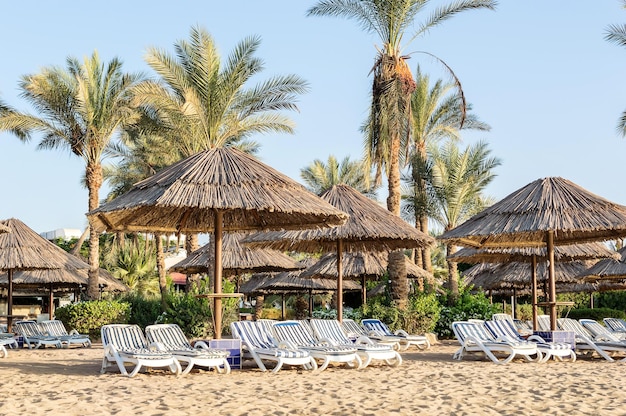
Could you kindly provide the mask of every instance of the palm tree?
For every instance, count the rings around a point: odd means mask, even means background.
[[[623,47],[626,47],[626,23],[621,25],[610,25],[607,29],[605,36],[605,39],[608,41],[616,44]],[[626,136],[626,110],[622,115],[618,123],[617,130],[624,136]],[[622,0],[623,8],[626,8],[626,0]]]
[[[466,10],[483,8],[495,9],[496,0],[457,0],[449,4],[434,9],[429,17],[420,25],[404,44],[406,31],[413,27],[416,16],[425,9],[429,0],[321,0],[307,12],[311,16],[331,16],[344,17],[356,20],[366,31],[377,34],[381,41],[373,69],[372,103],[368,122],[366,127],[368,159],[376,165],[378,177],[384,168],[387,176],[388,184],[387,208],[395,214],[400,216],[400,206],[401,192],[400,186],[401,152],[402,141],[407,140],[410,129],[410,98],[417,85],[414,80],[403,51],[411,42],[451,17]],[[398,280],[394,287],[407,287],[406,274],[400,264],[404,259],[397,254],[392,256],[399,261],[389,261],[389,271],[391,280]],[[403,293],[392,293],[397,305],[403,309],[407,301]]]
[[[102,162],[116,137],[123,128],[137,120],[137,116],[131,105],[130,98],[130,90],[143,78],[138,74],[126,74],[122,72],[122,62],[115,57],[106,65],[101,62],[97,52],[88,57],[81,64],[76,58],[68,57],[66,61],[67,68],[53,67],[46,67],[38,74],[22,76],[20,83],[21,95],[38,110],[39,115],[33,115],[12,110],[6,111],[0,117],[0,130],[24,132],[26,135],[17,135],[24,141],[29,140],[32,134],[36,132],[43,135],[37,148],[44,149],[66,148],[85,161],[85,180],[88,191],[88,211],[98,208],[99,202],[99,191],[103,182]],[[99,238],[95,227],[90,227],[89,258],[90,269],[89,273],[88,296],[92,299],[98,298]]]
[[[490,151],[485,142],[480,141],[461,151],[455,142],[451,140],[440,147],[430,145],[428,150],[432,172],[429,185],[433,196],[436,209],[432,214],[432,218],[446,231],[450,230],[491,204],[491,200],[483,196],[483,192],[488,184],[496,177],[492,170],[502,163],[498,158],[490,156]],[[459,290],[456,263],[448,261],[448,279],[452,302],[458,298]],[[456,252],[456,247],[450,243],[447,247],[447,257]]]
[[[320,195],[334,186],[338,184],[344,184],[350,186],[360,192],[371,197],[375,197],[375,189],[373,185],[373,178],[369,177],[370,173],[366,169],[362,161],[351,161],[349,157],[345,157],[340,163],[334,155],[330,155],[326,164],[318,159],[314,160],[310,165],[300,170],[300,175],[309,190],[318,195]]]
[[[415,223],[415,227],[428,235],[428,221],[429,207],[424,168],[427,163],[427,146],[431,144],[438,144],[442,139],[456,140],[460,139],[461,130],[471,129],[485,131],[490,130],[490,126],[480,121],[475,114],[469,112],[463,113],[462,97],[456,91],[456,83],[438,80],[431,86],[430,77],[422,73],[418,65],[416,73],[416,89],[411,98],[411,135],[405,149],[405,160],[411,160],[411,174],[409,178],[410,192],[403,192],[403,216],[408,217]],[[416,263],[431,273],[432,267],[430,255],[430,248],[426,247],[416,253]],[[471,111],[471,105],[467,104],[467,110]]]

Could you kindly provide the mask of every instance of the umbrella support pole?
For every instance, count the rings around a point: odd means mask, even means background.
[[[532,255],[532,263],[531,278],[532,280],[531,285],[532,307],[532,323],[533,331],[538,331],[538,317],[537,319],[538,314],[537,295],[537,262],[536,255]]]
[[[547,251],[549,264],[549,302],[550,320],[551,330],[556,331],[557,310],[556,307],[556,296],[555,273],[555,267],[554,263],[555,259],[554,252],[554,231],[550,230],[547,233]]]

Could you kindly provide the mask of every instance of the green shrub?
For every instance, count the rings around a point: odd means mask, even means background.
[[[94,339],[100,338],[100,327],[106,324],[119,323],[127,323],[131,312],[131,305],[125,302],[106,300],[97,300],[95,301],[88,301],[69,304],[65,306],[57,308],[55,312],[57,319],[61,320],[68,329],[76,329],[79,333],[88,334]]]
[[[161,323],[172,323],[176,324],[180,327],[187,337],[194,338],[206,338],[208,334],[213,332],[211,307],[209,303],[212,299],[197,297],[195,293],[173,293],[170,297],[170,306],[167,311],[162,313],[158,318],[156,322]]]
[[[118,299],[131,305],[131,312],[128,323],[139,325],[144,330],[146,326],[154,324],[162,313],[160,298],[156,298],[152,297],[148,298],[136,293],[129,293]]]
[[[435,294],[418,294],[409,298],[409,302],[406,310],[400,310],[396,307],[387,305],[384,299],[377,298],[370,301],[353,312],[353,319],[359,320],[366,318],[374,318],[382,321],[393,331],[401,329],[414,334],[430,332],[434,329],[439,317],[440,306]],[[344,312],[344,317],[347,317]]]
[[[482,292],[476,294],[472,294],[468,291],[463,291],[460,295],[455,305],[442,307],[439,319],[435,327],[435,331],[440,338],[451,338],[454,336],[450,325],[455,321],[465,321],[469,319],[481,319],[485,320],[489,319],[494,313],[498,312],[498,306],[492,305]],[[440,303],[446,304],[446,299],[440,300]]]
[[[581,319],[592,319],[600,322],[606,317],[618,318],[622,319],[626,319],[626,313],[623,311],[614,309],[606,308],[595,308],[593,309],[586,308],[582,309],[573,309],[569,312],[568,317],[576,320]]]
[[[607,291],[595,294],[594,295],[594,300],[595,306],[603,308],[608,308],[620,310],[626,310],[626,291]]]

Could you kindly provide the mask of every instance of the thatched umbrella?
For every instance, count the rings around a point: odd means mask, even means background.
[[[225,233],[223,237],[222,266],[223,273],[225,277],[238,276],[244,273],[295,270],[301,268],[294,259],[277,250],[265,249],[254,249],[240,244],[240,240],[248,234],[245,233]],[[191,253],[183,260],[173,265],[169,270],[188,274],[207,273],[214,275],[214,266],[215,262],[213,245],[208,244]]]
[[[470,246],[479,248],[494,247],[546,247],[549,266],[549,305],[552,331],[556,329],[556,292],[554,266],[554,246],[621,238],[626,235],[626,207],[608,201],[563,178],[554,177],[537,180],[514,192],[497,203],[475,215],[457,227],[442,234],[439,239],[463,246]]]
[[[400,249],[424,247],[434,243],[434,239],[411,226],[400,218],[394,215],[374,201],[366,197],[354,189],[346,185],[336,185],[321,195],[321,197],[340,210],[348,213],[350,217],[345,224],[331,229],[325,229],[298,231],[287,231],[255,234],[243,240],[244,243],[282,250],[293,250],[313,252],[321,251],[340,253],[354,251],[392,251]],[[338,319],[342,320],[342,295],[343,277],[342,262],[337,261],[337,311]]]
[[[7,220],[0,221],[0,225],[10,230],[10,232],[0,234],[0,270],[7,271],[7,286],[8,290],[7,309],[7,327],[10,332],[13,316],[13,273],[20,270],[53,269],[61,269],[74,261],[64,250],[40,236],[19,220],[12,218]]]
[[[337,279],[313,278],[305,278],[301,277],[302,270],[289,271],[270,273],[259,273],[253,274],[249,280],[242,285],[241,292],[246,293],[265,294],[274,293],[282,295],[283,303],[282,309],[284,319],[284,299],[285,295],[291,293],[308,292],[309,298],[309,315],[312,315],[313,303],[313,293],[319,293],[337,291]],[[357,282],[351,281],[346,281],[343,290],[361,290],[361,286]]]
[[[362,296],[362,300],[365,305],[367,297],[366,279],[374,277],[377,278],[385,273],[387,269],[388,261],[387,253],[383,252],[344,252],[341,259],[343,279],[361,279]],[[338,279],[337,253],[328,253],[321,257],[319,261],[302,271],[300,277],[329,278]],[[416,265],[407,258],[405,258],[405,264],[407,277],[416,278],[433,278],[432,274],[421,268]]]
[[[221,317],[222,269],[222,231],[238,231],[284,229],[299,229],[309,227],[325,227],[343,224],[347,220],[347,215],[308,191],[300,184],[239,150],[231,148],[214,148],[189,157],[136,184],[125,194],[88,213],[91,222],[98,230],[121,231],[138,231],[162,233],[213,233],[215,243],[214,312],[216,338],[221,338],[222,321]]]
[[[3,225],[0,225],[0,234],[2,233],[6,233],[11,231],[10,230],[7,226]]]
[[[618,250],[618,259],[605,259],[598,262],[588,269],[583,271],[579,276],[585,280],[591,282],[596,282],[609,281],[622,280],[626,279],[626,247]]]

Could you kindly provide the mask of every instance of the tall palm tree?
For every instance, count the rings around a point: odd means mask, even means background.
[[[422,73],[418,65],[416,73],[416,88],[411,98],[411,131],[410,138],[404,150],[406,153],[405,160],[411,160],[411,173],[409,177],[410,193],[403,193],[403,216],[408,217],[415,223],[415,227],[427,234],[429,233],[428,224],[429,207],[424,168],[427,163],[427,146],[431,144],[438,144],[442,139],[459,140],[461,131],[471,129],[485,131],[490,130],[490,126],[479,120],[475,114],[470,113],[471,105],[466,105],[468,112],[463,111],[462,97],[456,90],[456,84],[452,82],[437,81],[431,85],[429,76]],[[416,263],[431,273],[432,267],[430,255],[430,247],[418,251],[416,257]]]
[[[338,184],[345,184],[370,197],[375,197],[375,192],[374,181],[370,174],[366,169],[362,161],[351,161],[349,157],[346,157],[339,162],[334,155],[329,155],[328,160],[326,163],[318,159],[314,160],[310,165],[300,170],[300,175],[309,190],[318,195],[323,193]]]
[[[372,101],[368,123],[365,129],[367,133],[367,149],[368,159],[376,165],[378,174],[385,170],[388,183],[387,208],[395,214],[400,216],[401,185],[400,180],[402,140],[407,140],[410,129],[410,97],[417,86],[402,50],[418,37],[424,35],[431,29],[457,14],[467,10],[484,8],[493,10],[497,4],[495,0],[457,0],[437,8],[426,18],[406,40],[406,32],[412,28],[417,15],[425,10],[430,0],[321,0],[307,11],[309,16],[323,16],[344,17],[355,20],[368,32],[378,35],[382,43],[378,48],[378,52],[373,69]],[[398,280],[391,287],[403,288],[408,286],[400,253],[392,253],[389,263],[389,273],[392,281]],[[392,293],[397,305],[402,308],[406,305],[408,292]]]
[[[99,206],[99,191],[103,182],[102,161],[107,155],[111,144],[123,128],[137,120],[137,116],[131,105],[130,94],[131,88],[143,79],[140,74],[126,74],[122,72],[122,62],[116,57],[106,64],[101,62],[98,53],[94,52],[91,57],[86,57],[82,63],[74,57],[67,57],[66,68],[53,66],[42,69],[38,74],[22,76],[19,86],[22,97],[29,101],[40,114],[35,115],[19,112],[15,110],[6,111],[0,117],[0,130],[21,131],[27,135],[17,136],[25,141],[30,139],[35,132],[42,134],[38,149],[52,149],[65,148],[83,159],[86,167],[85,180],[88,191],[88,211],[95,209]],[[90,269],[89,273],[88,296],[92,299],[98,298],[99,238],[95,227],[90,227],[89,254]]]
[[[501,164],[500,159],[490,156],[490,151],[485,142],[481,141],[462,150],[458,146],[454,141],[449,141],[440,147],[434,146],[429,146],[429,159],[432,164],[432,173],[429,184],[433,196],[436,209],[432,214],[432,218],[446,231],[450,230],[480,211],[493,202],[482,194],[486,187],[495,177],[493,169]],[[456,263],[448,261],[448,279],[452,303],[458,297],[459,291]],[[447,247],[447,256],[454,254],[457,248],[450,243]]]
[[[616,44],[623,47],[626,47],[626,24],[619,25],[615,24],[608,27],[606,31],[605,38],[608,41]],[[618,124],[617,128],[620,133],[624,136],[626,136],[626,110],[620,118]],[[626,0],[622,0],[623,8],[626,8]]]

